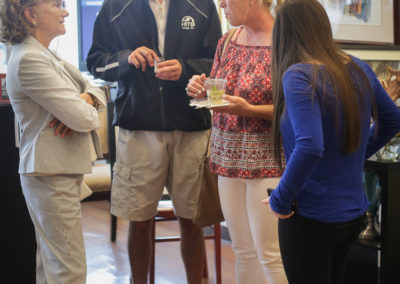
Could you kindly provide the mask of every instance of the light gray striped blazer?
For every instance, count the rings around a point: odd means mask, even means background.
[[[90,149],[92,141],[95,147],[96,154],[101,157],[101,146],[95,129],[99,127],[98,111],[79,97],[81,93],[87,92],[95,96],[103,107],[106,103],[105,94],[101,89],[91,86],[82,76],[79,70],[47,49],[33,37],[29,37],[23,42],[13,47],[7,70],[7,88],[12,106],[21,129],[19,174],[82,174],[91,172],[91,154]],[[74,131],[73,135],[63,138],[54,135],[54,129],[48,127],[54,116]]]

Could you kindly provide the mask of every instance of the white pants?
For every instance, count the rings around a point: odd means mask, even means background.
[[[249,283],[254,284],[260,283],[277,284],[288,284],[283,267],[279,247],[277,221],[277,217],[270,212],[268,207],[260,201],[267,197],[267,188],[275,188],[279,182],[279,178],[246,179],[234,178],[230,178],[219,176],[218,183],[222,209],[228,228],[232,242],[232,247],[236,257],[236,276],[239,284],[245,284]]]
[[[36,231],[37,251],[36,284],[84,284],[86,281],[86,261],[83,236],[81,224],[81,211],[79,198],[80,194],[83,175],[62,175],[40,176],[27,176],[21,175],[21,183],[28,209]]]

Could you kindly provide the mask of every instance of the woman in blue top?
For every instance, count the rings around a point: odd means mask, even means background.
[[[278,9],[273,34],[272,62],[274,109],[275,118],[273,122],[275,153],[280,153],[282,140],[287,163],[286,169],[278,186],[265,202],[270,204],[270,208],[279,218],[279,239],[282,258],[289,283],[326,284],[340,283],[342,278],[347,256],[352,243],[356,240],[364,224],[364,216],[368,206],[368,201],[363,189],[362,176],[364,161],[390,140],[400,129],[400,112],[385,91],[371,69],[364,62],[341,51],[333,40],[329,20],[323,7],[316,0],[287,0]],[[292,206],[293,201],[297,204],[294,210]],[[280,155],[275,156],[280,162]],[[374,122],[371,127],[371,118]]]

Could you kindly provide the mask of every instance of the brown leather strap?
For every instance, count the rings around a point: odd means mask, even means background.
[[[228,44],[235,33],[237,29],[235,28],[231,28],[233,29],[230,29],[228,33],[226,38],[225,39],[221,55],[220,59],[222,59],[227,46],[228,46]]]
[[[220,59],[222,59],[224,53],[228,44],[235,33],[237,29],[235,28],[233,28],[229,30],[226,38],[225,39],[221,55]],[[209,135],[207,145],[207,149],[206,156],[209,157],[210,149],[210,144],[211,132],[211,128],[209,131]]]

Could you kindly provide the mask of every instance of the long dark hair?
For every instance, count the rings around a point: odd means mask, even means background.
[[[321,65],[313,64],[313,78],[310,86],[315,91],[316,79],[322,78],[323,86],[327,82],[331,82],[336,100],[336,120],[338,124],[338,110],[342,110],[343,124],[340,128],[337,123],[337,129],[342,129],[342,148],[345,153],[351,153],[357,150],[360,144],[361,122],[359,103],[363,103],[364,93],[370,94],[370,84],[366,75],[351,59],[347,54],[342,51],[334,41],[328,17],[322,5],[317,0],[286,0],[278,7],[273,30],[272,59],[272,85],[274,105],[273,136],[275,156],[281,167],[281,142],[280,121],[285,109],[285,102],[282,81],[282,76],[289,66],[298,63],[318,62],[323,65],[326,72],[320,72]],[[362,81],[363,90],[356,90],[349,74],[350,67],[358,72]]]

